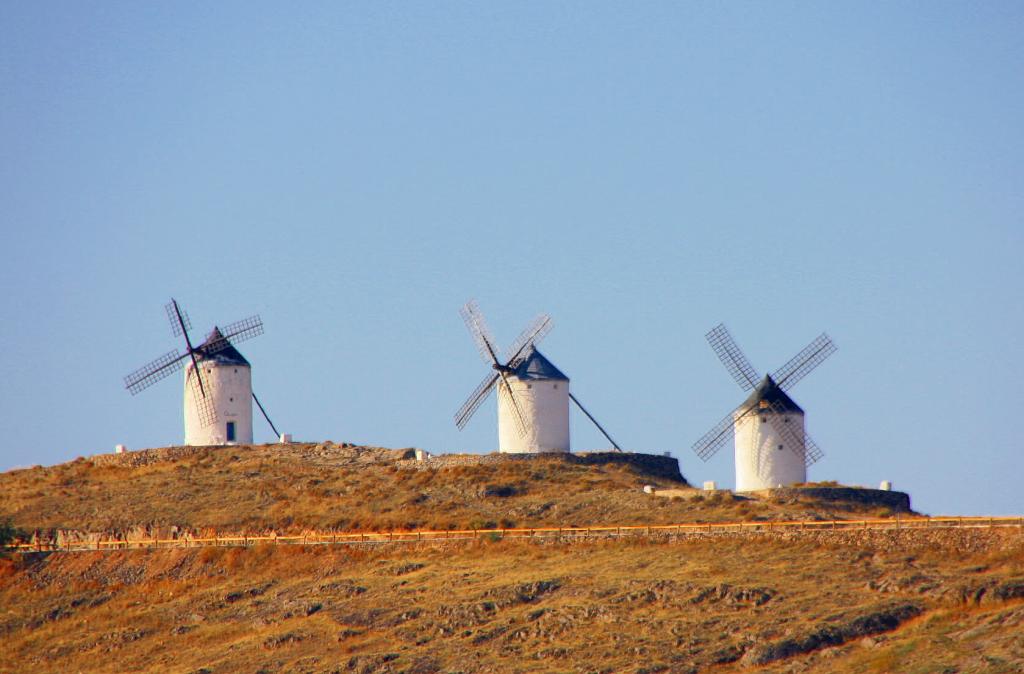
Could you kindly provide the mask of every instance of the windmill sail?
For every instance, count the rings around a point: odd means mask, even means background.
[[[823,333],[781,367],[758,383],[757,372],[743,354],[722,323],[706,334],[708,342],[729,373],[741,388],[752,393],[743,403],[694,443],[693,451],[705,462],[723,447],[730,438],[736,437],[737,489],[774,487],[783,482],[806,481],[806,468],[823,457],[823,453],[819,446],[804,430],[804,411],[785,393],[837,350],[831,339]],[[744,473],[752,467],[759,478],[750,481],[761,486],[741,485],[741,474],[744,480],[751,478]],[[787,448],[797,459],[784,457],[776,452]]]
[[[124,377],[125,388],[134,395],[183,368],[186,362],[191,361],[191,366],[186,369],[186,405],[186,442],[189,440],[190,429],[197,425],[203,428],[211,428],[221,415],[217,405],[228,405],[228,420],[225,427],[217,431],[227,436],[226,441],[234,441],[238,434],[238,415],[245,415],[248,430],[241,435],[251,442],[251,395],[272,427],[276,431],[262,406],[252,393],[249,378],[226,380],[216,374],[216,364],[202,364],[206,360],[214,360],[223,365],[229,363],[235,367],[250,365],[233,347],[233,343],[250,339],[263,333],[263,324],[258,314],[225,326],[223,331],[216,328],[202,345],[194,346],[189,335],[192,324],[187,312],[172,298],[165,309],[173,334],[184,339],[185,345],[184,355],[175,349],[163,355]],[[241,405],[241,400],[237,393],[243,389],[248,408],[231,408],[230,404]],[[218,403],[216,393],[220,385],[225,386]]]

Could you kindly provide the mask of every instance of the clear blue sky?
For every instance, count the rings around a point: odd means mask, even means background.
[[[243,345],[258,393],[279,427],[298,438],[481,453],[497,446],[493,398],[461,434],[451,416],[485,372],[456,310],[475,296],[505,344],[540,310],[556,320],[542,350],[572,378],[573,390],[621,444],[636,451],[673,452],[690,481],[734,482],[730,450],[703,465],[689,446],[743,397],[704,341],[704,332],[723,320],[760,372],[778,367],[824,329],[840,351],[792,391],[826,457],[811,469],[811,479],[870,485],[889,478],[929,513],[1020,514],[1023,444],[1018,427],[1024,377],[1024,216],[1024,11],[1020,3],[300,3],[66,3],[6,3],[0,11],[0,324],[0,468],[67,461],[125,444],[135,449],[182,442],[181,379],[175,376],[132,398],[122,387],[122,376],[175,346],[162,307],[174,295],[188,309],[199,337],[215,324],[261,313],[267,333]],[[607,446],[578,414],[571,429],[576,450]],[[260,420],[257,441],[272,439]]]

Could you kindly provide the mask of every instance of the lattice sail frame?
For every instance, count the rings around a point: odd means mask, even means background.
[[[823,333],[771,375],[777,386],[785,392],[802,379],[836,351],[836,347],[827,334]]]
[[[182,355],[175,349],[163,355],[138,369],[134,372],[124,377],[125,386],[131,394],[135,395],[182,368],[185,359],[189,354]]]
[[[499,364],[497,360],[497,350],[493,336],[475,300],[470,300],[460,309],[460,313],[478,349],[481,359],[489,365]]]
[[[455,414],[455,420],[457,427],[461,430],[465,427],[471,417],[480,406],[489,396],[490,392],[501,376],[495,372],[493,373],[488,373],[462,406]]]
[[[513,343],[506,352],[505,356],[507,367],[514,369],[522,363],[530,351],[530,347],[538,343],[549,333],[553,326],[553,322],[550,316],[546,314],[540,314],[532,320],[528,326]]]
[[[517,431],[520,437],[524,437],[527,433],[527,426],[525,418],[516,398],[514,392],[505,375],[502,373],[499,385],[498,393],[499,401],[503,395],[509,401]]]
[[[739,386],[745,391],[752,391],[758,384],[760,377],[742,352],[729,333],[724,324],[719,324],[705,335],[707,340],[724,366]]]
[[[178,337],[183,336],[182,325],[186,331],[191,330],[192,326],[187,312],[178,305],[173,299],[172,302],[166,304],[165,308],[172,330],[173,336]]]
[[[209,427],[217,421],[217,413],[212,401],[213,395],[212,380],[208,377],[202,379],[201,364],[198,369],[194,367],[189,368],[186,373],[190,389],[192,393],[192,402],[195,406],[200,423],[204,427]]]
[[[236,343],[242,342],[263,334],[263,325],[259,316],[255,315],[250,317],[217,329],[222,333],[220,338],[196,348],[195,351],[205,356],[211,356],[222,351]]]

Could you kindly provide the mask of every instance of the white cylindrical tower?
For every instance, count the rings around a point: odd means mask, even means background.
[[[205,353],[204,348],[225,339],[216,327],[202,346],[196,347],[195,352],[206,395],[204,399],[196,382],[194,367],[190,361],[185,371],[184,405],[185,445],[196,445],[253,444],[251,365],[232,345],[210,354]],[[214,420],[208,424],[209,410],[214,411]]]
[[[806,466],[804,458],[804,412],[769,376],[765,378],[740,409],[747,409],[753,406],[752,410],[735,419],[735,447],[736,491],[752,491],[787,486],[798,483],[806,482]],[[791,426],[793,439],[787,439],[775,426]],[[795,447],[791,446],[794,441],[800,443]]]
[[[569,415],[569,379],[538,351],[531,349],[531,353],[513,372],[506,375],[525,425],[525,433],[520,433],[513,406],[503,385],[498,383],[498,417],[499,451],[505,453],[570,452]]]

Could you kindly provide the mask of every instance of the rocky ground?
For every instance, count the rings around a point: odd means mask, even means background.
[[[282,546],[29,554],[0,557],[0,672],[410,672],[799,672],[1024,672],[1024,529],[963,529],[938,530],[820,530],[570,542],[481,539],[467,542],[354,547]],[[539,458],[519,461],[473,460],[424,467],[412,451],[324,443],[311,445],[168,449],[86,459],[0,474],[0,514],[41,535],[120,535],[143,538],[205,532],[465,528],[860,518],[894,515],[893,504],[881,505],[860,490],[847,497],[838,485],[743,497],[721,492],[702,494],[653,464]],[[657,489],[677,489],[682,496],[659,498]]]
[[[773,536],[661,542],[622,541],[568,545],[486,541],[461,545],[361,549],[268,547],[37,555],[4,562],[0,590],[4,652],[0,672],[117,671],[219,672],[691,672],[707,671],[1020,672],[1024,665],[1024,535],[1015,531],[975,531],[958,533],[864,532],[858,535],[796,539]]]

